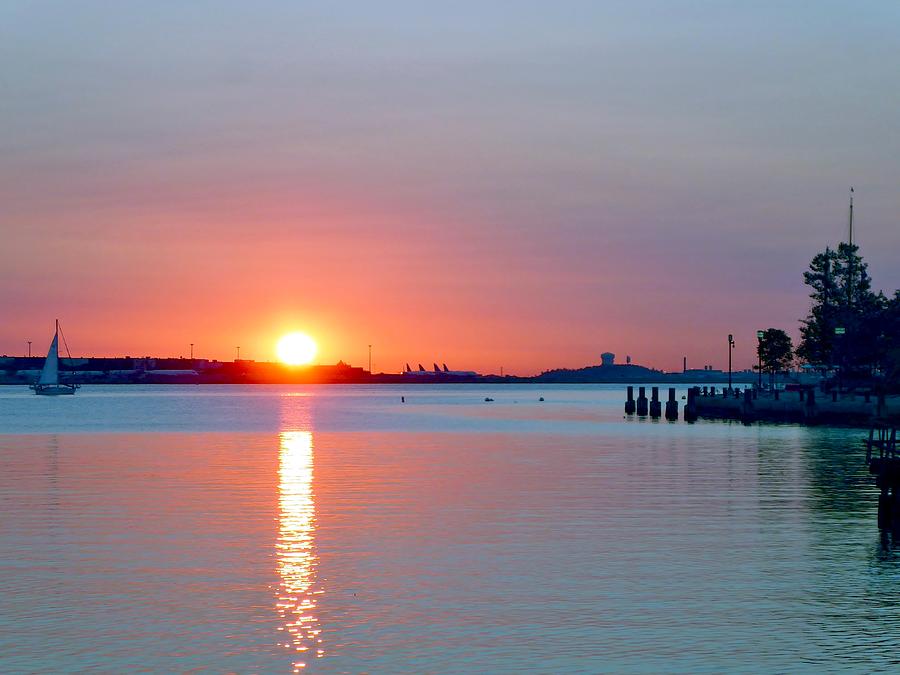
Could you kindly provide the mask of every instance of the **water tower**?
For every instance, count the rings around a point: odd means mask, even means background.
[[[601,355],[601,365],[605,367],[612,366],[614,365],[615,355],[614,353],[606,352]]]

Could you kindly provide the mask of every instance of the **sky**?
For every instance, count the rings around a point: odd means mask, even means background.
[[[848,188],[856,187],[856,238],[878,289],[900,289],[900,3],[890,2],[569,1],[345,2],[7,2],[0,14],[0,353],[44,352],[58,316],[73,355],[188,356],[224,359],[274,360],[277,337],[292,330],[306,331],[319,342],[319,362],[366,366],[371,343],[374,371],[396,372],[406,363],[521,374],[599,363],[602,351],[665,370],[727,364],[727,334],[735,334],[735,368],[752,365],[756,329],[779,326],[794,336],[810,305],[801,275],[815,253],[846,238]]]

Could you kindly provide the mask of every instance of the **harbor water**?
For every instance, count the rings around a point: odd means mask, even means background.
[[[896,671],[900,666],[894,638],[900,626],[900,557],[876,528],[877,491],[865,468],[862,430],[702,421],[692,424],[623,417],[623,386],[458,385],[348,386],[85,386],[74,397],[36,397],[23,387],[0,387],[0,673],[125,672],[268,673],[564,673]]]

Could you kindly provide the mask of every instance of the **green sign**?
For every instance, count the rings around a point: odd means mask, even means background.
[[[834,333],[835,331],[835,335],[844,335],[846,331],[847,330],[843,327],[836,327]]]

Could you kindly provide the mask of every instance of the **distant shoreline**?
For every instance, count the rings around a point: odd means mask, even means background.
[[[531,376],[484,374],[444,370],[416,370],[399,373],[371,373],[363,368],[351,366],[341,361],[336,364],[292,367],[281,363],[246,360],[224,362],[198,359],[141,357],[60,358],[60,378],[62,382],[82,385],[97,384],[401,384],[406,385],[455,383],[478,384],[532,383],[541,384],[644,384],[721,385],[729,380],[727,372],[709,369],[669,373],[633,364],[618,364],[608,363],[576,369],[553,369]],[[16,385],[31,384],[37,380],[44,362],[44,357],[6,357],[0,357],[0,384]],[[752,384],[758,380],[758,374],[747,371],[732,372],[731,380],[734,385]]]
[[[177,386],[200,385],[391,385],[415,386],[441,384],[511,385],[516,384],[551,385],[584,385],[601,384],[618,385],[624,388],[631,385],[675,385],[682,386],[725,385],[727,378],[713,378],[705,380],[668,375],[643,379],[547,379],[540,376],[529,377],[511,376],[447,377],[406,377],[402,375],[379,374],[357,379],[314,379],[308,378],[260,380],[256,379],[208,379],[193,375],[155,375],[151,373],[132,379],[110,378],[84,378],[61,372],[61,382],[66,384],[123,386],[134,385],[158,385]],[[34,382],[28,380],[4,378],[0,380],[0,386],[28,386]],[[757,381],[753,378],[732,378],[734,385],[751,385]]]

